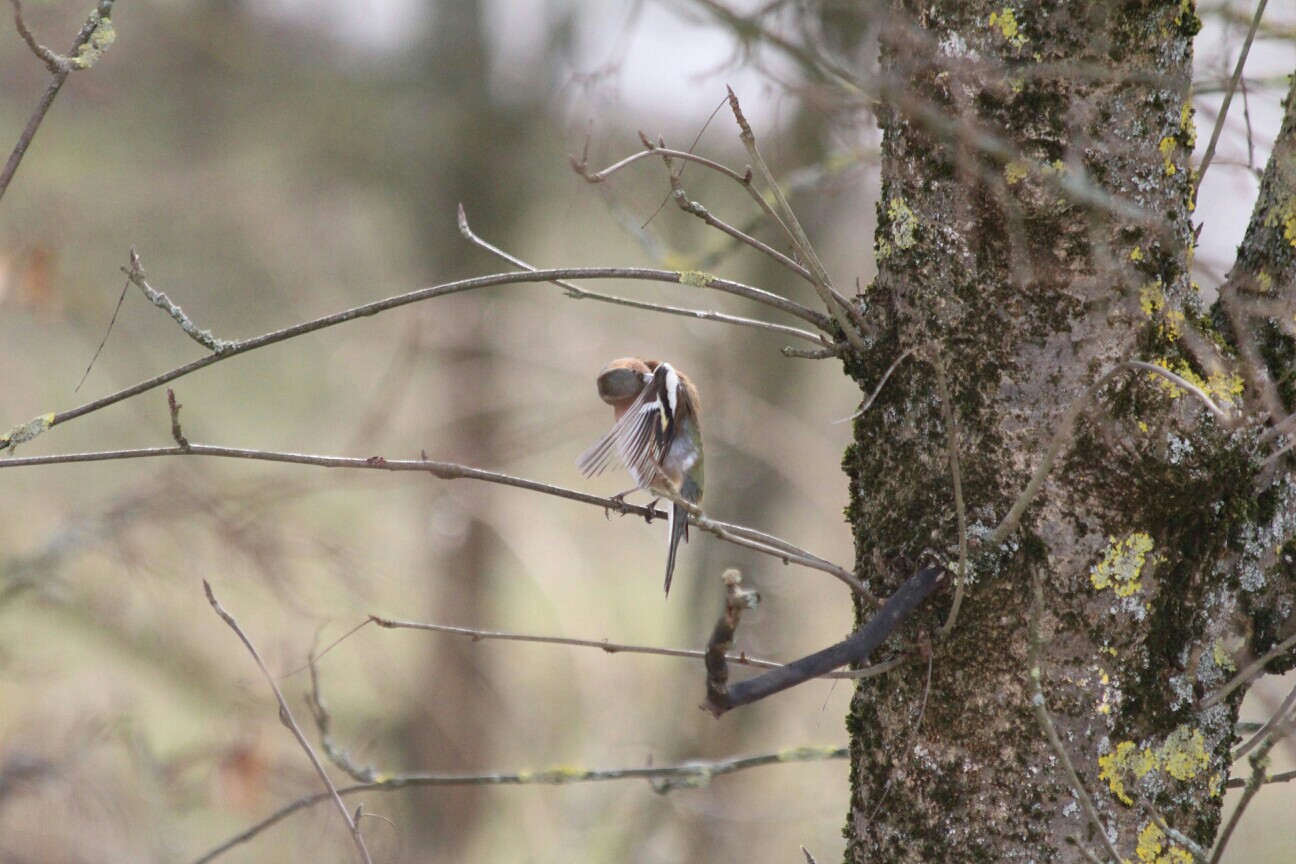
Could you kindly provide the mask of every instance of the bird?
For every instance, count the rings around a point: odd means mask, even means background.
[[[615,454],[633,478],[637,486],[614,497],[617,501],[640,489],[673,499],[668,512],[669,542],[664,591],[669,594],[679,543],[688,539],[688,509],[674,500],[674,496],[700,507],[704,490],[703,448],[699,415],[701,402],[696,388],[685,375],[666,362],[627,357],[607,363],[596,378],[599,397],[614,408],[614,426],[577,459],[577,466],[586,477],[602,474]]]

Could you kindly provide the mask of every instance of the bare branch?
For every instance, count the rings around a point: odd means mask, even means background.
[[[1169,825],[1160,813],[1153,808],[1151,814],[1151,818],[1154,823],[1170,840],[1186,849],[1194,861],[1206,864],[1208,857],[1206,850],[1182,832]]]
[[[618,171],[638,161],[655,156],[667,156],[700,164],[739,184],[752,198],[765,215],[787,236],[795,248],[796,243],[795,236],[777,213],[753,185],[750,169],[745,173],[741,174],[721,164],[689,152],[677,150],[654,144],[641,136],[646,148],[595,174],[588,173],[587,152],[579,161],[572,157],[572,166],[581,177],[591,183],[600,183]]]
[[[832,332],[830,319],[801,305],[763,290],[703,273],[635,268],[559,268],[520,273],[495,274],[450,282],[376,301],[248,339],[235,341],[225,351],[208,355],[109,395],[66,411],[44,416],[49,420],[40,431],[72,420],[165,384],[220,361],[309,333],[411,304],[470,290],[516,284],[531,284],[566,279],[623,279],[687,285],[725,292],[771,306],[813,324],[826,332]],[[19,440],[13,436],[31,424],[25,424],[0,437],[0,452],[33,436]]]
[[[1265,784],[1287,783],[1296,780],[1296,769],[1291,771],[1283,772],[1266,777],[1264,781]],[[1226,784],[1226,788],[1233,789],[1244,788],[1249,781],[1238,778],[1232,778]]]
[[[717,229],[731,238],[760,252],[798,276],[813,284],[814,279],[811,273],[802,265],[775,249],[713,215],[704,205],[689,198],[682,184],[681,173],[672,170],[671,156],[664,155],[672,192],[671,196],[682,211],[700,219],[706,224]]]
[[[39,44],[25,22],[22,11],[20,0],[9,0],[14,10],[15,25],[21,37],[38,59],[42,61],[51,73],[58,74],[66,69],[68,61],[49,48]]]
[[[572,155],[572,168],[584,179],[592,184],[601,183],[617,172],[637,162],[654,157],[668,156],[700,164],[740,184],[746,185],[751,177],[739,173],[722,164],[688,151],[675,150],[667,147],[648,144],[647,149],[639,151],[600,171],[593,173],[588,172],[587,155],[578,160]]]
[[[857,631],[845,640],[787,665],[739,683],[729,688],[723,699],[708,699],[705,706],[716,718],[734,708],[757,701],[815,678],[830,670],[852,663],[863,663],[896,629],[943,581],[944,569],[938,566],[926,567],[905,581],[877,612]]]
[[[1270,741],[1276,742],[1292,730],[1282,728],[1289,723],[1292,710],[1296,705],[1296,685],[1288,693],[1284,700],[1257,732],[1250,739],[1235,750],[1232,755],[1233,760],[1241,759],[1263,742]]]
[[[312,647],[311,657],[307,665],[310,672],[311,690],[307,697],[307,703],[317,727],[322,748],[332,763],[358,782],[365,783],[374,781],[377,775],[376,769],[369,767],[361,768],[352,761],[349,756],[334,744],[331,733],[331,716],[324,703],[321,691],[317,657]]]
[[[1238,687],[1249,682],[1263,673],[1265,666],[1274,659],[1296,646],[1296,634],[1294,634],[1272,648],[1241,671],[1222,688],[1203,699],[1199,706],[1199,711],[1203,711],[1219,703]]]
[[[846,347],[844,342],[831,348],[819,349],[802,349],[788,346],[780,350],[785,357],[793,358],[817,360],[829,359],[840,355],[842,348]]]
[[[130,250],[130,266],[120,268],[129,281],[139,287],[146,297],[151,303],[164,311],[179,324],[184,332],[201,345],[216,354],[224,353],[234,347],[237,343],[217,338],[209,331],[198,328],[179,306],[172,302],[164,293],[156,291],[148,283],[139,257],[133,246]]]
[[[590,299],[640,309],[761,329],[817,343],[827,349],[832,348],[832,340],[826,336],[790,326],[730,315],[708,310],[699,310],[646,302],[583,289],[566,280],[553,280],[552,284],[562,287],[572,299]],[[534,272],[537,268],[484,240],[474,233],[469,226],[463,206],[459,204],[458,222],[461,235],[479,247],[524,270]]]
[[[813,278],[812,283],[827,308],[853,348],[862,354],[867,350],[862,334],[868,329],[860,310],[836,292],[824,267],[758,148],[754,134],[742,111],[736,96],[731,88],[727,88],[730,106],[740,129],[740,137],[762,178],[770,188],[792,234],[794,246],[807,262]]]
[[[1269,763],[1269,753],[1280,737],[1269,733],[1264,739],[1260,747],[1249,759],[1252,771],[1243,788],[1243,793],[1227,823],[1218,836],[1209,864],[1218,864],[1228,844],[1244,813],[1257,793],[1266,783],[1267,768]]]
[[[420,630],[464,636],[475,642],[496,640],[540,644],[549,644],[600,650],[609,654],[626,653],[674,657],[703,660],[707,652],[698,650],[654,647],[577,638],[546,636],[469,628],[429,623],[407,621],[370,615],[368,619],[382,628]],[[830,672],[819,677],[828,679],[859,679],[877,676],[893,669],[907,658],[901,658],[861,669]],[[758,668],[773,669],[783,668],[784,663],[751,657],[741,653],[726,655],[727,661],[734,664]]]
[[[678,490],[663,489],[658,491],[688,512],[691,524],[721,539],[781,559],[786,563],[797,563],[832,574],[872,605],[878,607],[881,603],[856,575],[842,567],[798,548],[776,537],[739,526],[728,525],[711,519],[693,502],[687,501],[678,494]]]
[[[195,456],[244,459],[332,468],[427,472],[441,480],[470,479],[523,489],[601,507],[606,510],[652,518],[666,518],[665,512],[510,475],[451,463],[426,460],[389,460],[382,457],[342,457],[224,447],[190,443],[186,446],[134,449],[0,459],[0,469],[42,465],[166,457]],[[833,575],[867,597],[872,596],[853,574],[841,567],[783,540],[753,529],[712,520],[694,506],[690,513],[690,523],[718,538],[781,560]]]
[[[1210,139],[1198,168],[1197,176],[1193,186],[1193,194],[1194,198],[1202,180],[1210,166],[1227,117],[1232,98],[1242,76],[1250,50],[1261,22],[1268,0],[1259,0],[1244,41],[1233,73],[1226,88],[1219,112],[1214,125]]]
[[[343,796],[365,792],[384,792],[415,788],[475,785],[563,785],[574,783],[626,780],[648,780],[657,792],[664,794],[683,788],[705,787],[716,777],[769,765],[846,759],[849,754],[848,748],[807,746],[791,748],[775,753],[721,760],[695,760],[669,765],[639,768],[607,769],[576,769],[565,767],[548,770],[477,774],[413,774],[392,776],[382,780],[339,788],[336,793]],[[233,848],[249,841],[266,829],[291,815],[329,799],[329,793],[317,793],[296,800],[196,859],[192,864],[208,864]]]
[[[663,648],[611,642],[607,640],[593,640],[491,631],[370,616],[370,620],[384,628],[425,630],[467,636],[473,641],[503,640],[529,643],[552,644],[595,649],[611,654],[630,653],[703,660],[707,656],[705,651],[685,649]],[[901,664],[906,657],[856,670],[829,672],[819,677],[827,679],[862,679],[883,674]],[[776,669],[783,668],[785,664],[747,656],[743,653],[725,655],[729,663],[757,668]]]
[[[324,795],[333,800],[351,834],[362,862],[373,864],[357,823],[348,811],[331,779],[293,718],[291,711],[273,676],[265,665],[252,643],[233,617],[221,605],[215,597],[210,585],[205,578],[202,584],[210,605],[218,615],[235,633],[250,653],[278,702],[280,720],[290,731],[306,754],[327,791]]]
[[[9,0],[15,9],[15,22],[21,36],[52,73],[47,89],[33,112],[0,174],[0,199],[4,195],[45,116],[71,72],[90,67],[108,47],[115,37],[110,17],[115,0],[100,0],[77,35],[67,57],[60,57],[37,43],[23,21],[19,0]]]

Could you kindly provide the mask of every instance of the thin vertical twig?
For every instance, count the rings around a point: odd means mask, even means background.
[[[1208,144],[1199,167],[1193,190],[1194,197],[1213,159],[1218,142],[1223,130],[1231,102],[1235,91],[1243,74],[1248,55],[1265,10],[1268,0],[1259,0],[1234,70],[1226,88],[1224,97]]]
[[[1252,771],[1245,785],[1242,796],[1224,828],[1220,833],[1215,847],[1209,860],[1209,864],[1218,864],[1241,819],[1254,797],[1265,784],[1270,751],[1277,742],[1279,736],[1269,735],[1250,759]]]
[[[251,655],[277,700],[280,721],[292,734],[308,757],[351,833],[362,863],[373,864],[357,822],[351,815],[324,767],[294,719],[290,709],[274,677],[269,671],[250,640],[230,613],[225,610],[217,600],[209,583],[204,579],[202,583],[207,599],[216,613],[235,633]]]
[[[853,349],[861,353],[867,350],[862,336],[867,326],[859,309],[848,301],[833,288],[829,276],[772,173],[765,162],[756,142],[755,136],[742,111],[735,93],[728,87],[729,102],[740,130],[740,138],[748,152],[758,173],[769,187],[786,221],[798,252],[803,256],[814,279],[812,283],[825,306],[843,332]]]

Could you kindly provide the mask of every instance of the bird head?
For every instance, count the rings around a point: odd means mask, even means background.
[[[597,379],[598,396],[606,403],[618,407],[624,407],[634,400],[652,378],[652,367],[639,358],[630,357],[614,360],[601,370]]]

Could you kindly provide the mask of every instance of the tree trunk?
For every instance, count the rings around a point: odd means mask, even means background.
[[[1030,643],[1034,578],[1043,582],[1040,671],[1044,706],[1115,851],[1131,861],[1189,861],[1153,820],[1153,814],[1207,849],[1218,828],[1241,687],[1219,705],[1204,709],[1202,699],[1232,678],[1238,636],[1258,655],[1291,630],[1292,579],[1273,552],[1289,535],[1275,530],[1290,507],[1286,486],[1263,487],[1254,433],[1231,433],[1188,390],[1143,369],[1115,373],[1066,435],[1066,411],[1120,361],[1148,360],[1193,382],[1225,412],[1256,415],[1270,369],[1244,362],[1253,321],[1206,314],[1190,275],[1194,127],[1190,102],[1192,40],[1200,24],[1188,2],[1024,4],[948,1],[898,4],[882,35],[882,184],[876,245],[879,274],[860,299],[873,328],[869,357],[846,366],[867,394],[902,350],[917,346],[855,426],[855,442],[846,455],[858,567],[883,595],[933,556],[958,562],[959,529],[945,410],[954,420],[970,550],[966,593],[951,633],[938,632],[953,604],[952,592],[931,607],[932,665],[917,663],[859,686],[849,718],[853,771],[847,861],[1106,861],[1112,857],[1032,706]],[[1016,530],[994,537],[1061,430],[1063,445]],[[1291,295],[1291,247],[1277,277]],[[948,404],[941,398],[940,368],[948,379]]]

